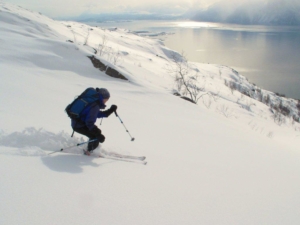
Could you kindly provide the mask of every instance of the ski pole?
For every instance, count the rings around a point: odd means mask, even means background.
[[[126,131],[129,135],[131,137],[131,141],[134,141],[135,139],[136,138],[132,137],[130,133],[123,122],[119,116],[115,110],[115,112],[116,118],[117,116],[124,127]]]
[[[79,146],[83,145],[87,143],[93,142],[99,139],[94,139],[86,142],[79,143],[75,145],[65,148],[60,149],[60,150],[49,153],[48,155],[54,154],[54,153],[62,151],[68,149]]]

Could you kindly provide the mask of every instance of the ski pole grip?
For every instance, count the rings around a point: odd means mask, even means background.
[[[114,112],[116,116],[117,118],[118,116],[117,111],[114,111]]]

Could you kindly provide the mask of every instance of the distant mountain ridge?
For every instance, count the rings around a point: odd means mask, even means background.
[[[106,13],[94,14],[84,13],[79,16],[75,17],[70,17],[64,18],[62,17],[58,19],[65,20],[72,20],[80,22],[101,22],[112,21],[116,21],[145,20],[171,20],[180,18],[180,16],[176,15],[155,14],[153,13],[145,14],[147,13]]]
[[[300,4],[298,1],[272,0],[273,1],[269,1],[261,2],[250,1],[244,2],[232,2],[228,3],[223,1],[215,3],[206,9],[202,9],[195,13],[195,15],[191,19],[199,21],[215,22],[232,23],[252,25],[256,24],[259,25],[300,25]]]

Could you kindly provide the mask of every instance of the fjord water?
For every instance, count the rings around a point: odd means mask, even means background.
[[[189,61],[224,65],[232,67],[240,73],[248,78],[250,82],[254,83],[260,87],[278,93],[283,94],[290,98],[300,99],[300,27],[248,26],[230,24],[210,23],[186,21],[129,21],[131,22],[93,23],[88,24],[103,27],[114,27],[125,28],[134,31],[165,32],[168,34],[155,37],[162,39],[167,47],[179,52],[184,52]]]

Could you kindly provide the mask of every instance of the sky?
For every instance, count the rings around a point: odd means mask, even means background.
[[[48,16],[53,17],[77,16],[83,13],[108,13],[115,12],[113,13],[128,12],[172,12],[175,14],[180,14],[185,12],[192,7],[205,6],[214,2],[218,0],[141,0],[143,1],[135,0],[68,0],[5,0],[5,2],[10,3],[16,4],[28,9],[40,12]]]
[[[300,2],[300,0],[3,0],[6,2],[15,4],[31,10],[40,12],[52,18],[67,17],[75,17],[83,14],[90,13],[94,14],[107,13],[137,12],[167,14],[182,14],[191,9],[206,7],[216,2],[221,1],[230,3],[235,2],[240,3],[244,1],[258,1],[262,3],[266,1],[271,1]]]

